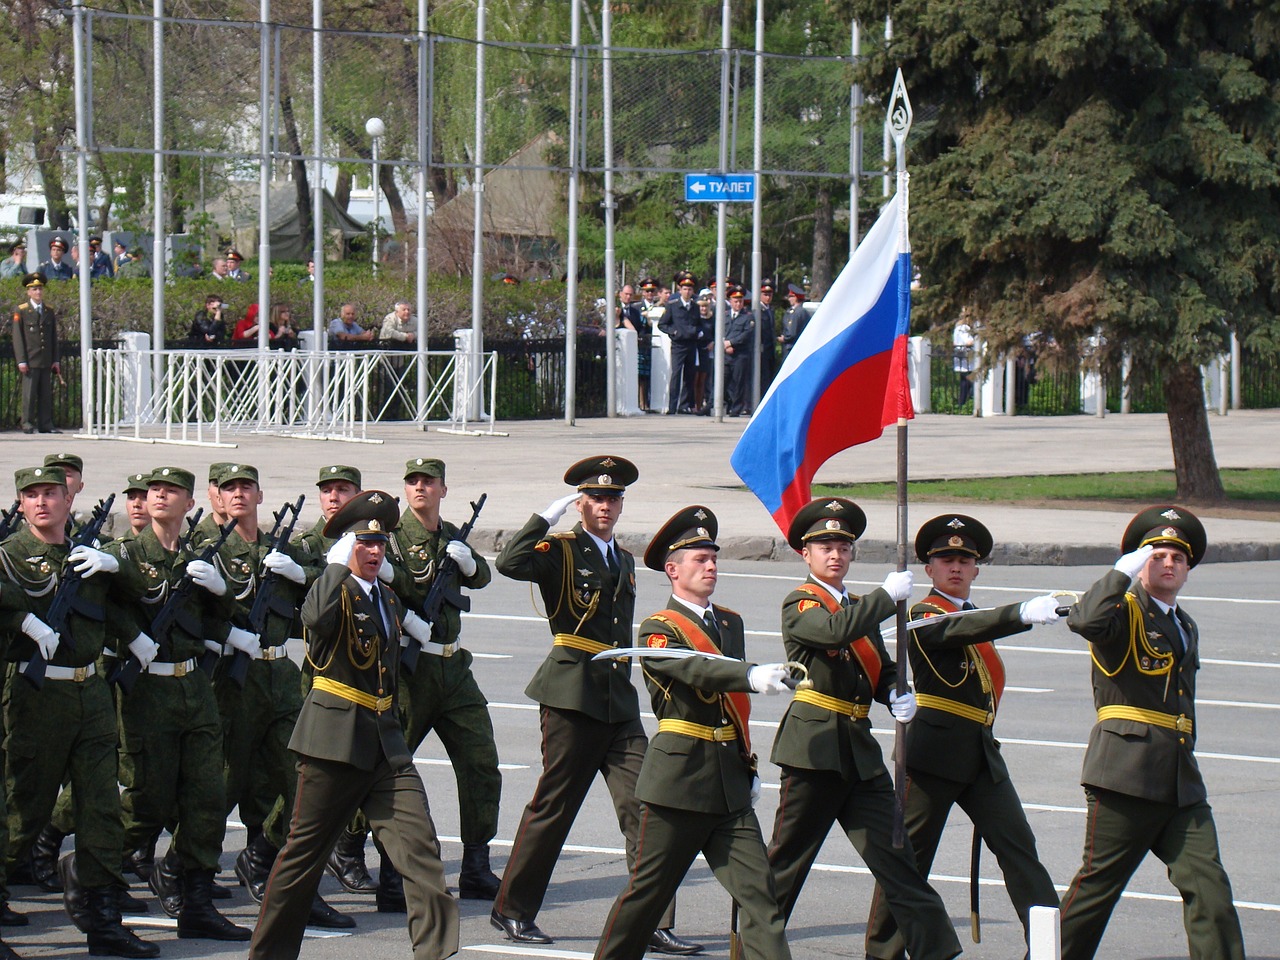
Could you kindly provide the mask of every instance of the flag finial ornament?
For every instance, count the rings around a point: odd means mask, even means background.
[[[901,150],[911,126],[913,118],[913,113],[901,69],[896,74],[891,96],[886,123],[899,150]]]

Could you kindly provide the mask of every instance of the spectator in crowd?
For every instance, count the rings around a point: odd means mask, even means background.
[[[150,278],[152,275],[150,267],[143,258],[144,254],[141,247],[135,246],[129,252],[129,259],[117,268],[116,277],[121,279],[140,278]]]
[[[123,240],[117,239],[113,244],[112,263],[115,271],[128,260],[128,254],[126,246]]]
[[[711,348],[714,337],[715,317],[715,295],[714,288],[704,288],[699,294],[698,304],[697,342],[694,382],[693,412],[698,415],[706,415],[710,412],[711,398],[714,393],[714,385],[711,379],[712,367],[712,359]]]
[[[753,314],[745,309],[745,293],[741,287],[730,285],[728,294],[729,310],[726,318],[724,338],[726,401],[728,415],[734,418],[750,411],[750,379],[753,368],[755,324]]]
[[[975,338],[963,312],[962,319],[954,326],[952,339],[953,347],[953,369],[959,382],[959,390],[958,405],[962,407],[973,397],[973,383],[971,377],[974,365]]]
[[[251,279],[251,275],[241,269],[243,258],[235,248],[231,248],[226,255],[227,278],[241,282],[246,282]]]
[[[277,304],[271,307],[270,316],[270,337],[273,349],[294,350],[298,344],[298,330],[292,319],[290,306],[283,304]]]
[[[80,252],[78,243],[73,243],[69,250],[74,279],[79,279],[80,269]]]
[[[639,302],[635,300],[635,289],[629,284],[624,284],[619,293],[619,306],[616,311],[617,327],[634,330],[637,334],[638,403],[641,410],[647,412],[649,407],[648,400],[648,387],[651,368],[651,328]]]
[[[393,310],[383,318],[378,339],[413,345],[416,341],[417,317],[412,316],[412,305],[406,300],[400,299],[395,302]]]
[[[106,278],[112,278],[115,274],[115,269],[111,257],[102,250],[102,239],[98,236],[93,236],[89,238],[90,264],[90,273],[91,279]]]
[[[213,260],[211,266],[211,278],[218,280],[227,280],[229,277],[227,262],[225,258],[219,257]]]
[[[772,382],[776,367],[776,324],[772,304],[772,299],[774,292],[774,282],[769,279],[763,279],[760,286],[760,329],[758,342],[761,350],[760,373],[760,395],[763,396]]]
[[[309,258],[307,261],[307,276],[303,278],[299,281],[299,284],[305,284],[314,283],[315,279],[315,268],[316,266],[314,258]]]
[[[365,330],[356,319],[356,309],[353,303],[344,303],[340,309],[340,316],[330,321],[328,330],[329,334],[330,346],[348,345],[360,342],[372,341],[375,336],[375,330]]]
[[[25,243],[20,240],[13,243],[10,247],[10,256],[0,266],[0,279],[5,279],[22,276],[26,271],[25,261],[26,255]]]
[[[259,327],[259,308],[257,302],[249,304],[245,316],[237,323],[233,331],[232,338],[233,345],[243,345],[256,343]]]
[[[209,346],[220,345],[226,340],[227,326],[224,316],[224,307],[220,295],[211,293],[206,296],[204,307],[196,312],[188,337],[199,346]]]
[[[683,270],[676,276],[679,298],[667,303],[658,326],[671,340],[669,392],[667,414],[693,413],[695,375],[697,371],[698,349],[699,308],[693,300],[694,282],[693,274]]]
[[[75,271],[71,263],[64,259],[68,246],[67,242],[60,237],[56,236],[49,242],[49,259],[40,265],[40,272],[44,274],[47,281],[60,280],[71,280],[76,276]]]

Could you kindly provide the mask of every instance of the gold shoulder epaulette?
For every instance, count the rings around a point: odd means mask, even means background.
[[[564,532],[559,532],[548,535],[550,539],[567,540],[575,539],[575,534],[571,531],[566,531]]]

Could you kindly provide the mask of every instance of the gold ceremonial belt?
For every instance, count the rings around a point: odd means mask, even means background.
[[[926,694],[916,693],[917,706],[938,710],[976,722],[986,726],[992,726],[994,722],[994,713],[980,708],[941,697]]]
[[[1191,733],[1193,729],[1193,720],[1185,715],[1176,715],[1124,705],[1109,705],[1098,708],[1097,715],[1099,721],[1110,719],[1121,719],[1147,723],[1184,733]]]
[[[594,655],[612,649],[612,645],[603,643],[572,634],[562,633],[554,635],[553,645],[573,648]]]
[[[658,733],[673,733],[713,742],[724,742],[736,740],[738,736],[737,729],[732,725],[713,727],[676,719],[660,719],[658,725]]]
[[[379,714],[389,709],[392,705],[393,700],[392,696],[376,697],[370,694],[350,686],[323,676],[314,677],[313,684],[314,688],[375,711]]]
[[[857,704],[826,695],[811,689],[796,689],[793,701],[807,703],[856,719],[863,719],[869,716],[869,705]]]

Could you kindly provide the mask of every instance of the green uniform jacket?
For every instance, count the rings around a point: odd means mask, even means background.
[[[1031,627],[1020,620],[1020,604],[1011,604],[913,630],[909,653],[916,693],[940,697],[988,712],[994,712],[993,693],[983,688],[981,659],[971,645],[1028,631]],[[996,783],[1010,777],[991,727],[945,711],[921,706],[913,722],[906,726],[906,767],[958,782],[971,782],[986,765]],[[911,607],[910,620],[943,611],[925,599]],[[935,590],[929,596],[940,596]]]
[[[20,364],[25,363],[32,368],[49,368],[59,360],[57,318],[54,309],[44,304],[42,316],[28,300],[14,309],[13,317],[12,336],[15,361]]]
[[[1093,658],[1092,677],[1095,708],[1122,705],[1195,720],[1195,674],[1200,667],[1197,626],[1183,613],[1183,621],[1188,637],[1185,647],[1170,616],[1162,613],[1140,584],[1113,570],[1094,583],[1077,604],[1073,605],[1068,620],[1069,628],[1089,641]],[[1092,730],[1083,766],[1082,784],[1167,804],[1187,806],[1207,799],[1207,792],[1194,754],[1195,730],[1184,732],[1130,719],[1100,719]],[[1131,610],[1126,593],[1136,600],[1135,622],[1130,622]]]
[[[537,583],[552,634],[570,634],[613,647],[630,647],[635,604],[635,563],[632,555],[615,542],[620,570],[619,582],[614,584],[606,562],[589,534],[578,524],[569,532],[547,536],[549,524],[536,513],[504,547],[496,559],[497,570],[509,578]],[[620,723],[640,718],[637,692],[631,682],[629,665],[615,660],[593,661],[591,653],[568,646],[553,646],[524,692],[532,699],[546,706],[578,711],[604,723]]]
[[[393,769],[412,762],[398,719],[396,697],[402,608],[392,592],[379,585],[393,636],[385,637],[379,626],[380,614],[353,578],[349,567],[331,563],[313,584],[304,601],[301,618],[309,633],[308,657],[316,678],[327,678],[374,698],[392,697],[392,703],[381,712],[313,686],[307,694],[288,748],[304,756],[346,763],[366,771],[374,769],[383,754]]]
[[[860,599],[850,595],[850,605],[832,614],[808,592],[796,589],[787,596],[782,607],[782,633],[787,659],[805,664],[817,692],[856,704],[869,705],[873,699],[885,703],[896,682],[896,663],[888,657],[878,624],[896,610],[895,602],[879,587]],[[770,759],[776,764],[803,769],[833,771],[848,779],[869,780],[886,772],[881,749],[873,737],[869,718],[855,720],[817,705],[793,701],[780,723]],[[875,688],[848,646],[859,638],[868,637],[880,657],[881,673]],[[818,584],[810,577],[807,583]]]
[[[311,529],[295,537],[292,542],[300,554],[299,562],[306,566],[318,567],[321,571],[326,565],[326,556],[330,547],[336,542],[336,538],[324,537],[323,530],[327,522],[322,516]]]
[[[251,610],[258,587],[265,572],[261,561],[271,550],[271,538],[260,529],[256,542],[250,543],[241,536],[238,526],[212,560],[227,583],[227,598],[233,602],[233,610],[243,619]],[[266,622],[266,628],[261,638],[262,646],[277,646],[286,643],[290,636],[293,618],[269,612]],[[281,576],[277,584],[279,596],[296,609],[304,595],[305,587]],[[213,626],[211,639],[225,643],[232,621],[228,619]],[[292,544],[285,544],[282,550],[296,560],[304,559]],[[215,526],[212,537],[195,545],[197,553],[219,535]],[[307,570],[309,581],[313,571]],[[238,620],[236,625],[246,626]]]
[[[729,814],[749,807],[754,765],[745,755],[742,740],[712,741],[672,732],[658,732],[650,741],[637,783],[636,797],[643,802],[704,813]],[[729,725],[731,720],[720,693],[751,691],[746,675],[752,664],[695,657],[678,659],[645,658],[641,661],[655,716],[661,719],[675,719],[715,728]],[[745,654],[744,626],[741,616],[728,608],[713,606],[720,633],[719,650],[726,656],[741,659]],[[646,619],[640,627],[641,645],[652,645],[649,638],[658,635],[665,638],[665,646],[693,648],[683,633],[670,623],[659,619],[667,610]],[[668,602],[668,610],[696,623],[696,615],[673,597]]]
[[[433,583],[439,564],[446,556],[445,548],[450,541],[458,538],[458,527],[441,519],[439,531],[428,531],[411,511],[402,516],[399,527],[393,532],[388,551],[394,570],[393,588],[407,608],[421,615],[422,606]],[[461,611],[446,600],[432,630],[432,641],[440,643],[454,643],[461,631]],[[469,577],[458,577],[459,586],[474,589],[483,588],[491,582],[492,575],[487,561],[475,551],[470,551],[476,562],[476,571]]]

